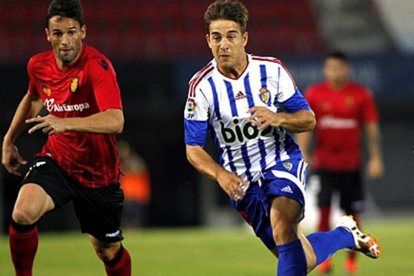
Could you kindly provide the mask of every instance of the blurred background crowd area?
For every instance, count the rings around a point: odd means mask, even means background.
[[[95,47],[111,59],[116,69],[124,103],[126,124],[124,133],[120,136],[133,156],[132,167],[141,172],[141,182],[145,183],[142,220],[131,226],[173,226],[230,224],[237,217],[230,208],[226,197],[215,184],[195,172],[186,161],[183,134],[182,119],[188,81],[194,73],[212,58],[205,40],[204,12],[211,1],[155,0],[103,0],[99,1],[83,0],[87,29],[86,43]],[[380,111],[386,172],[384,177],[374,183],[368,182],[371,207],[367,214],[382,216],[407,213],[414,208],[413,144],[414,140],[414,80],[412,73],[414,62],[414,25],[410,23],[414,12],[414,3],[409,0],[250,0],[244,2],[250,12],[248,52],[258,55],[278,57],[287,65],[302,92],[311,83],[322,80],[321,66],[325,54],[332,50],[342,50],[350,55],[353,69],[352,78],[371,89]],[[27,88],[26,64],[31,55],[50,48],[44,33],[46,12],[50,1],[0,0],[0,76],[1,80],[0,123],[0,135],[4,135],[17,105]],[[4,230],[19,186],[19,179],[2,171],[0,185],[0,205]],[[77,226],[72,210],[67,207],[44,222],[44,229],[69,229]],[[31,136],[23,135],[17,143],[24,157],[30,161],[46,139],[41,133]]]

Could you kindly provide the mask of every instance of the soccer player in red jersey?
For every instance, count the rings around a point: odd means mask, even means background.
[[[318,122],[315,132],[315,144],[311,158],[307,157],[312,136],[310,132],[298,134],[297,140],[307,160],[309,160],[313,169],[320,179],[321,189],[318,195],[318,203],[320,211],[319,231],[326,231],[330,229],[330,215],[332,194],[337,191],[340,195],[340,207],[346,214],[351,215],[359,222],[359,214],[364,208],[364,190],[361,178],[361,130],[365,129],[367,140],[369,156],[367,171],[369,178],[379,178],[383,172],[383,164],[380,146],[380,136],[378,122],[378,114],[370,92],[363,86],[349,80],[350,66],[347,56],[340,52],[332,52],[326,56],[323,70],[326,80],[311,86],[305,91],[305,96],[316,115]],[[353,273],[357,270],[356,257],[354,252],[349,252],[345,266],[347,273]],[[320,272],[329,272],[331,267],[329,260],[320,266]]]
[[[26,174],[13,210],[10,228],[10,247],[16,275],[23,276],[32,275],[32,267],[38,244],[38,232],[36,223],[44,214],[72,201],[83,232],[88,234],[98,257],[104,262],[107,275],[131,275],[131,259],[129,253],[121,244],[122,237],[120,226],[122,207],[124,196],[119,184],[118,152],[116,146],[115,134],[122,132],[124,123],[121,98],[115,72],[110,61],[94,48],[82,44],[82,40],[86,34],[81,3],[75,0],[53,0],[48,9],[46,32],[47,39],[51,44],[52,50],[32,56],[28,64],[29,85],[28,91],[21,101],[3,141],[2,152],[2,162],[9,173],[18,174],[19,167],[27,162],[19,155],[15,142],[20,133],[30,125],[29,134],[39,130],[48,135],[48,139]],[[48,112],[48,116],[37,116],[43,105]]]

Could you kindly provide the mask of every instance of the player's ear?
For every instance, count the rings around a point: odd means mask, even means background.
[[[209,34],[206,34],[206,40],[210,49],[212,48],[211,45],[210,41],[210,37]]]
[[[243,46],[246,46],[248,41],[248,33],[246,30],[242,35],[243,42]]]
[[[80,32],[81,30],[81,37],[83,40],[86,36],[86,30],[87,28],[85,24],[81,27]]]
[[[51,41],[50,36],[50,32],[48,28],[45,28],[45,32],[47,40],[50,42]]]

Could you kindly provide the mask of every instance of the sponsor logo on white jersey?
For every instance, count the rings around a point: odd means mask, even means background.
[[[61,104],[55,103],[55,99],[53,98],[49,98],[51,99],[47,99],[44,101],[44,105],[49,112],[70,112],[77,111],[82,112],[90,108],[90,104],[86,102],[84,103],[68,105],[70,104]]]
[[[260,131],[244,118],[233,118],[227,126],[223,121],[220,121],[220,133],[223,139],[226,144],[239,144],[247,142],[249,140],[254,140],[260,138],[269,137],[273,137],[274,128],[269,127]]]

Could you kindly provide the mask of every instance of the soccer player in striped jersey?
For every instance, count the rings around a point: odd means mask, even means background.
[[[302,132],[312,130],[316,124],[314,114],[296,86],[288,71],[278,59],[246,54],[245,47],[248,41],[247,25],[248,11],[241,2],[228,0],[218,0],[209,6],[204,15],[207,31],[206,39],[214,57],[210,63],[194,75],[189,84],[189,93],[184,115],[186,152],[189,162],[200,172],[217,181],[221,188],[230,196],[232,205],[253,228],[256,234],[279,259],[277,269],[278,275],[304,275],[338,250],[345,248],[361,251],[372,258],[379,258],[380,251],[374,239],[360,232],[355,223],[350,217],[343,217],[334,231],[312,234],[306,237],[302,233],[298,225],[302,218],[305,205],[305,184],[307,164],[303,161],[301,152],[290,133]],[[220,156],[220,164],[216,163],[203,148],[208,130],[216,142]]]

